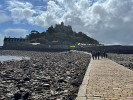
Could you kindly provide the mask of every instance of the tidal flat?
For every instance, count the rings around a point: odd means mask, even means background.
[[[119,64],[123,65],[123,66],[128,68],[132,70],[133,70],[133,54],[121,54],[109,53],[108,56],[108,58],[118,63]]]
[[[29,57],[31,59],[24,59],[16,61],[17,60],[9,61],[5,61],[2,63],[0,63],[0,99],[5,100],[16,100],[20,99],[25,100],[74,100],[77,95],[79,88],[79,87],[82,82],[84,75],[89,64],[91,58],[90,55],[86,54],[82,52],[75,52],[71,51],[63,52],[43,52],[27,51],[7,50],[0,50],[0,56],[6,55],[15,56]]]

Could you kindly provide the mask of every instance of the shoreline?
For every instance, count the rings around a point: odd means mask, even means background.
[[[11,99],[21,95],[21,98],[27,97],[29,99],[34,100],[39,99],[43,99],[48,100],[46,99],[54,100],[58,99],[62,100],[74,100],[76,97],[80,86],[82,82],[83,78],[88,66],[91,57],[88,55],[82,52],[54,52],[43,52],[27,51],[7,50],[0,50],[0,55],[4,55],[23,56],[29,57],[32,59],[28,60],[14,61],[9,61],[5,62],[2,64],[0,64],[0,73],[1,78],[0,85],[0,93],[1,97],[0,98]]]

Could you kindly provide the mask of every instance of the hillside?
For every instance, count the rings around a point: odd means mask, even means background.
[[[35,43],[33,42],[38,42],[44,44],[49,41],[56,41],[69,43],[74,44],[79,43],[94,44],[98,44],[100,43],[96,40],[87,36],[87,35],[81,32],[76,33],[76,32],[73,31],[71,26],[65,26],[63,22],[60,24],[56,24],[55,27],[51,26],[50,26],[46,32],[39,33],[38,31],[31,31],[31,33],[26,37],[31,41],[29,42]]]

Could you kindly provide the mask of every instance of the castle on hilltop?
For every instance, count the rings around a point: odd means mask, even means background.
[[[62,21],[61,24],[56,24],[55,29],[56,30],[63,32],[62,31],[64,32],[67,31],[72,31],[72,27],[69,25],[67,26],[66,27]]]

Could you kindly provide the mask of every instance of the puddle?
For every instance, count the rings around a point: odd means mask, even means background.
[[[17,56],[0,56],[0,62],[12,60],[18,60],[27,59],[27,60],[31,58],[27,57],[23,57]]]

